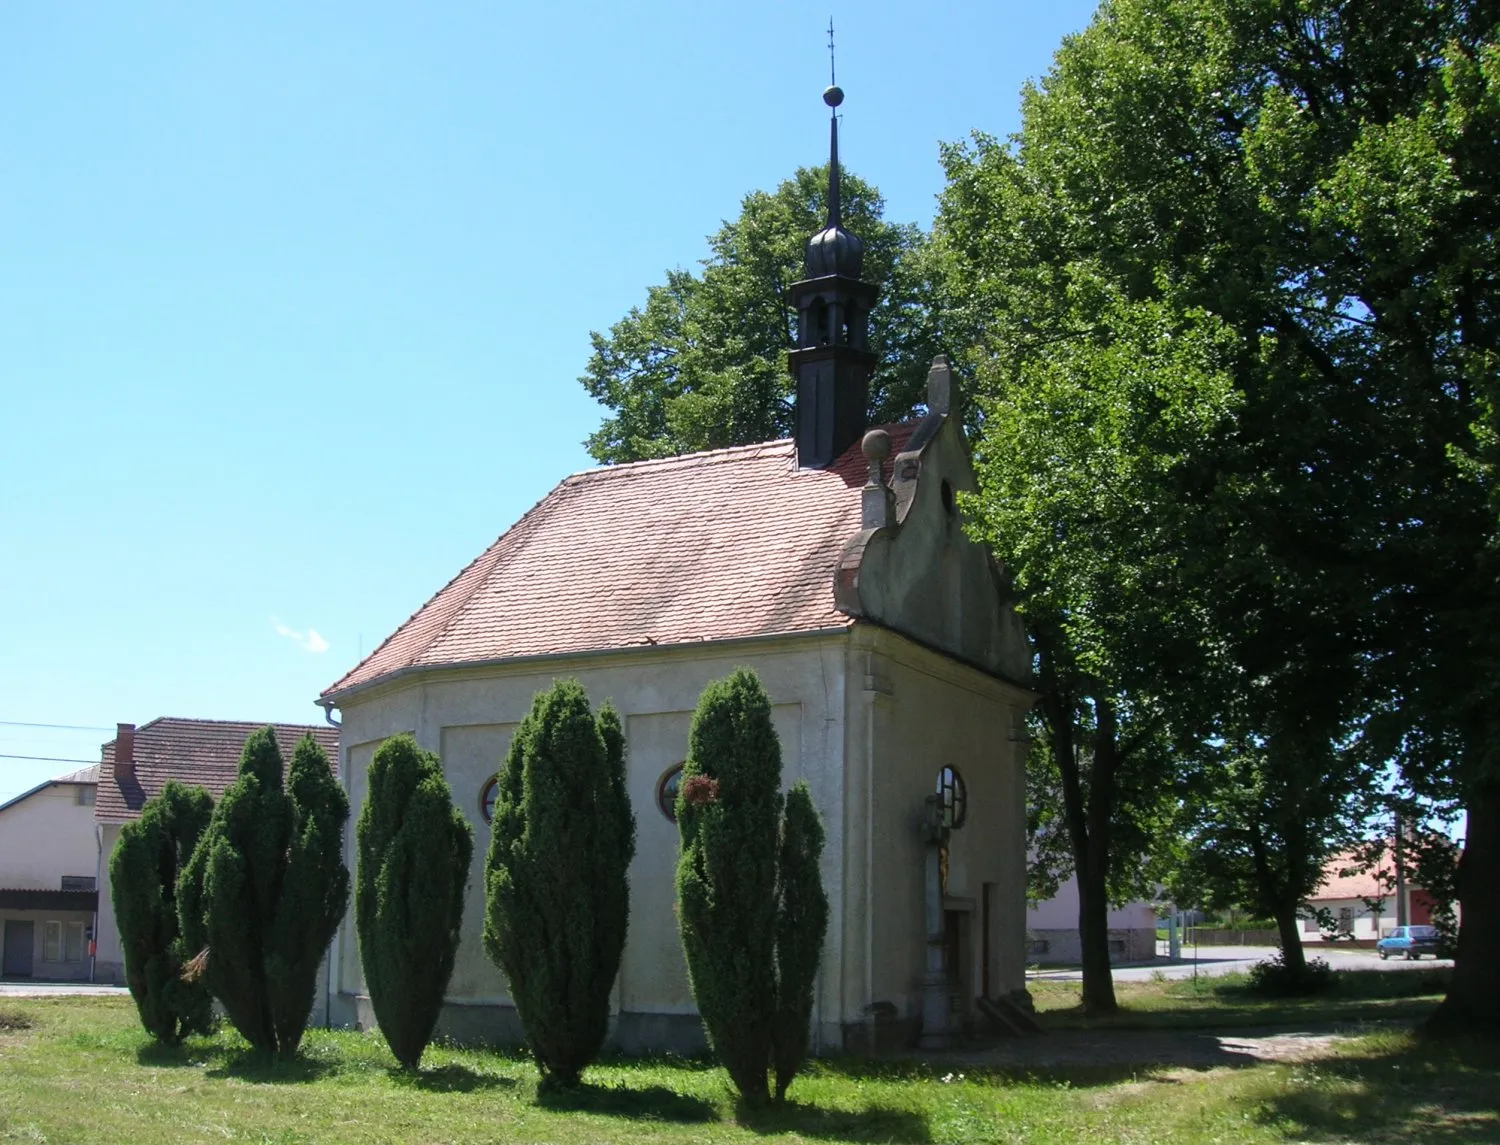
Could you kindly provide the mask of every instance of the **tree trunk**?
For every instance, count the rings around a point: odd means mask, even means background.
[[[1079,897],[1079,927],[1083,974],[1082,1000],[1085,1012],[1091,1015],[1114,1013],[1118,1008],[1113,986],[1108,944],[1107,857],[1096,845],[1075,862]]]
[[[1468,804],[1465,846],[1458,868],[1457,886],[1461,915],[1455,969],[1446,998],[1424,1027],[1428,1032],[1445,1033],[1467,1031],[1500,1034],[1500,958],[1500,784],[1491,784]]]
[[[1297,913],[1297,902],[1283,900],[1278,906],[1275,915],[1279,935],[1283,964],[1291,976],[1299,978],[1306,973],[1306,962]]]

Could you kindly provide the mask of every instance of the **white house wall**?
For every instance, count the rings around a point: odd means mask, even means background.
[[[43,788],[0,811],[0,888],[60,891],[62,876],[95,877],[97,861],[93,803],[79,803],[78,792],[92,789],[92,785],[62,784]]]

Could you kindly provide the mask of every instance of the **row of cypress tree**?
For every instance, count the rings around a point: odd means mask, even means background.
[[[236,777],[216,806],[204,790],[169,781],[136,821],[124,825],[108,866],[128,984],[146,1030],[169,1045],[211,1027],[213,999],[253,1048],[283,1056],[295,1055],[314,1004],[318,967],[348,903],[348,876],[342,861],[341,840],[349,805],[323,750],[309,735],[298,742],[287,770],[272,728],[252,732],[242,751]]]
[[[247,740],[237,778],[216,808],[202,791],[171,782],[122,833],[110,867],[130,986],[148,1032],[168,1043],[209,1027],[211,996],[253,1046],[285,1055],[295,1053],[311,1008],[317,967],[348,902],[349,882],[338,849],[349,806],[321,750],[309,736],[297,745],[285,786],[274,733],[268,728]],[[748,1103],[765,1102],[770,1074],[779,1100],[806,1058],[814,982],[826,929],[827,905],[818,869],[824,834],[805,783],[780,794],[781,760],[768,697],[754,673],[743,668],[705,689],[694,717],[678,803],[680,928],[692,986],[711,1046]],[[601,1050],[628,926],[628,869],[635,849],[635,823],[625,783],[625,736],[619,715],[608,703],[595,717],[577,680],[561,680],[539,695],[515,734],[500,774],[485,870],[484,948],[503,972],[544,1087],[574,1085]],[[434,1032],[457,953],[474,836],[455,805],[438,757],[405,735],[388,739],[374,755],[356,834],[355,920],[361,958],[376,1019],[398,1061],[414,1070]]]

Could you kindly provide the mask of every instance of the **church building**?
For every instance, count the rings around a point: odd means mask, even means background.
[[[742,665],[755,670],[771,697],[786,786],[806,778],[828,834],[822,872],[831,910],[814,1011],[814,1046],[823,1051],[916,1043],[934,1046],[1026,990],[1024,714],[1031,705],[1029,651],[994,560],[964,533],[954,495],[976,487],[954,379],[945,359],[932,363],[924,416],[902,425],[865,426],[870,370],[868,318],[878,287],[862,280],[863,244],[840,225],[837,113],[833,113],[827,227],[807,241],[804,278],[790,292],[798,317],[795,438],[584,471],[565,478],[319,700],[340,718],[340,769],[353,807],[345,853],[354,862],[353,832],[373,754],[385,738],[405,732],[441,757],[446,776],[477,834],[462,940],[439,1029],[462,1040],[521,1040],[503,976],[482,951],[483,867],[497,770],[535,694],[561,676],[578,678],[595,706],[612,699],[626,724],[628,783],[637,821],[637,853],[631,867],[629,933],[613,1001],[612,1043],[627,1050],[691,1050],[705,1044],[687,979],[674,908],[678,832],[671,815],[693,711],[704,685]],[[332,950],[331,1019],[372,1025],[350,911]],[[824,101],[836,109],[843,93],[830,87]]]

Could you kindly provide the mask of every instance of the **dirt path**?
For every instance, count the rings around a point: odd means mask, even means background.
[[[1350,1040],[1352,1035],[1326,1032],[1266,1030],[1229,1033],[1197,1031],[1108,1031],[1062,1032],[1007,1042],[984,1050],[955,1052],[944,1059],[977,1066],[1015,1067],[1163,1065],[1203,1069],[1271,1061],[1291,1061],[1323,1054],[1336,1044]]]

